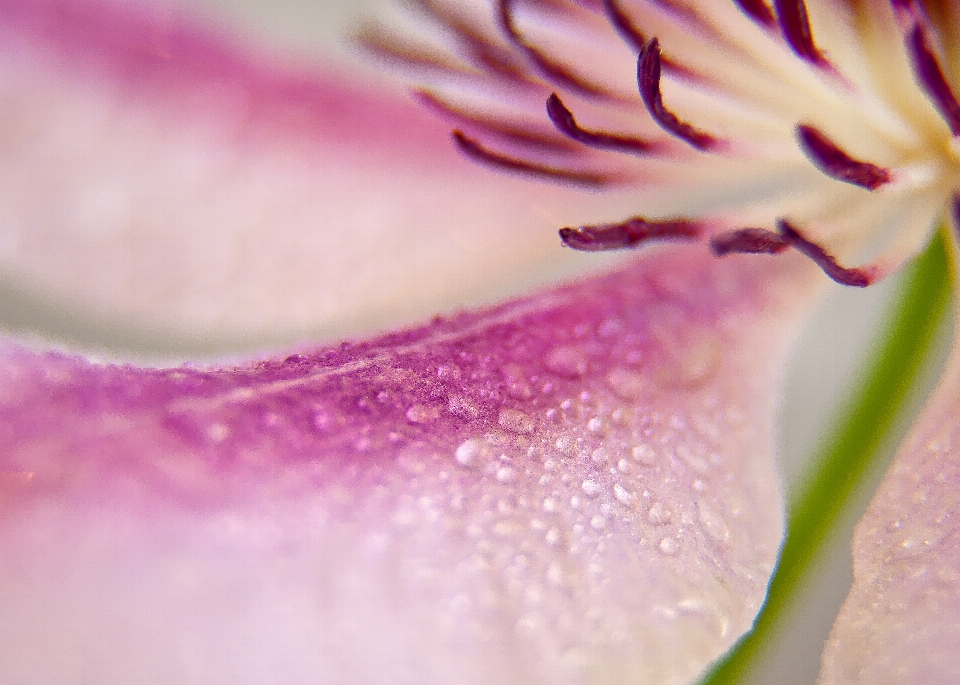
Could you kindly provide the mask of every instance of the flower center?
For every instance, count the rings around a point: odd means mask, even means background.
[[[420,99],[454,123],[454,140],[466,157],[497,168],[597,190],[637,188],[640,204],[667,196],[680,198],[674,211],[561,229],[563,244],[582,251],[608,251],[664,240],[704,241],[717,257],[732,253],[777,254],[793,248],[810,258],[837,282],[861,287],[877,281],[920,250],[947,207],[957,203],[953,189],[960,172],[960,105],[944,67],[955,43],[949,11],[928,12],[918,0],[862,3],[824,3],[812,17],[804,0],[755,0],[668,2],[628,0],[492,0],[490,16],[468,15],[456,1],[417,0],[414,4],[453,41],[452,51],[431,53],[369,33],[366,41],[384,55],[433,75],[433,85],[417,89]],[[843,267],[833,250],[858,254],[877,239],[883,245],[865,266]],[[533,104],[546,102],[546,116]],[[932,141],[947,139],[946,150]]]

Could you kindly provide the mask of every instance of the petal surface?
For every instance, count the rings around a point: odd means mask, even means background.
[[[90,364],[82,359],[5,344],[0,374],[0,681],[14,683],[588,683],[687,683],[750,626],[764,596],[784,528],[772,432],[783,350],[810,291],[822,278],[801,258],[712,260],[695,247],[657,253],[619,273],[375,340],[231,368],[144,369]]]
[[[934,685],[960,682],[960,564],[960,355],[955,341],[950,360],[935,392],[902,445],[853,535],[853,585],[836,621],[823,655],[820,685],[847,683],[896,684],[928,683]]]
[[[241,349],[392,327],[460,306],[494,300],[584,263],[560,249],[555,230],[566,223],[611,218],[628,209],[612,197],[493,174],[459,157],[447,127],[388,85],[342,66],[292,63],[246,35],[224,35],[185,17],[162,1],[122,3],[105,0],[1,0],[0,13],[0,289],[17,307],[6,305],[6,324],[87,343],[192,354]]]

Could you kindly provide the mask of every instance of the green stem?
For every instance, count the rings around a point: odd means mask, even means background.
[[[923,371],[950,300],[950,282],[944,237],[941,231],[906,274],[902,293],[892,309],[894,315],[855,396],[843,414],[829,441],[814,462],[815,466],[794,497],[787,516],[787,534],[776,571],[771,581],[767,600],[752,630],[715,664],[699,685],[730,685],[740,682],[783,619],[802,584],[809,576],[839,518],[844,514],[862,479],[885,453],[884,448]]]

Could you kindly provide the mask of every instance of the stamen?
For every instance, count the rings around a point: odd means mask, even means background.
[[[801,148],[818,169],[831,178],[856,185],[870,190],[874,190],[892,180],[891,173],[886,169],[867,162],[856,160],[851,157],[816,128],[801,124],[796,127],[798,140]]]
[[[519,62],[510,51],[496,44],[490,38],[464,18],[458,15],[448,6],[433,0],[416,0],[417,6],[434,20],[453,34],[478,66],[506,78],[520,82],[529,83],[529,79]]]
[[[602,4],[604,12],[612,26],[614,27],[627,44],[634,48],[637,53],[641,51],[646,43],[646,39],[641,31],[615,0],[602,0]]]
[[[960,106],[947,81],[939,62],[929,45],[926,33],[920,23],[915,22],[906,41],[915,74],[921,87],[948,125],[954,136],[960,136]]]
[[[680,121],[676,116],[664,107],[660,88],[661,70],[660,50],[657,38],[653,38],[643,46],[638,61],[638,86],[641,97],[650,115],[663,129],[699,150],[707,151],[717,146],[720,141],[712,135],[698,130],[688,123]]]
[[[488,116],[472,114],[459,107],[449,104],[427,90],[416,89],[411,92],[415,98],[427,108],[436,112],[443,117],[454,120],[455,124],[473,130],[481,130],[518,145],[539,149],[561,154],[575,154],[582,149],[565,138],[558,136],[550,129],[537,130],[524,125],[492,118]]]
[[[713,254],[718,257],[733,253],[758,254],[779,254],[791,246],[791,241],[779,234],[762,228],[745,228],[724,232],[713,236],[710,240],[710,248]]]
[[[954,230],[957,234],[956,238],[960,238],[960,193],[955,193],[952,198],[952,217]]]
[[[814,43],[812,33],[804,0],[774,0],[778,22],[785,39],[795,54],[814,65],[823,68],[829,68],[831,65]]]
[[[553,92],[548,99],[546,105],[547,113],[557,130],[577,141],[590,147],[601,149],[607,149],[636,154],[642,154],[650,152],[655,146],[651,142],[638,138],[585,130],[578,125],[572,113],[562,102],[557,94]]]
[[[460,150],[473,160],[482,162],[501,169],[529,174],[555,180],[564,181],[595,188],[612,185],[617,179],[611,175],[600,172],[575,170],[553,167],[523,159],[507,156],[488,149],[458,130],[454,130],[452,134],[455,142]]]
[[[795,227],[785,220],[778,220],[777,225],[781,236],[788,241],[790,245],[809,258],[821,268],[827,276],[840,284],[855,287],[866,287],[873,281],[875,274],[863,269],[841,267],[835,258],[818,245],[805,239]]]
[[[777,21],[771,8],[762,0],[733,0],[743,13],[756,23],[766,28],[773,28],[777,26]]]
[[[562,241],[567,246],[580,251],[609,251],[633,246],[641,243],[659,240],[672,240],[689,241],[699,239],[702,232],[702,224],[688,220],[649,221],[641,217],[635,217],[621,223],[562,228],[559,232]]]
[[[499,25],[505,36],[533,62],[546,79],[558,85],[562,85],[592,99],[614,100],[618,98],[606,89],[588,81],[576,75],[565,66],[548,57],[525,39],[517,28],[513,18],[513,4],[515,0],[499,0],[497,17]]]

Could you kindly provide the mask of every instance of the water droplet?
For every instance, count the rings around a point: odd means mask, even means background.
[[[585,375],[588,369],[588,364],[582,352],[575,347],[565,346],[560,346],[549,351],[544,360],[544,364],[547,369],[561,376],[572,379],[579,378]]]
[[[498,469],[496,473],[496,477],[498,481],[505,483],[514,480],[516,473],[514,469],[506,466],[503,466]]]
[[[533,396],[533,392],[522,369],[518,365],[512,364],[503,367],[502,372],[504,378],[507,394],[516,399],[527,400]]]
[[[655,465],[657,461],[656,453],[650,445],[646,444],[634,446],[632,450],[632,455],[635,460],[641,464],[649,466]]]
[[[624,328],[623,322],[615,318],[610,318],[603,321],[597,328],[597,335],[601,338],[607,338],[615,336],[621,333]]]
[[[655,525],[666,525],[673,519],[673,512],[669,507],[665,507],[662,503],[656,501],[650,508],[647,515],[647,518],[649,522]]]
[[[450,413],[461,418],[469,420],[474,420],[478,418],[480,413],[476,404],[468,397],[461,395],[453,395],[449,398],[447,408]]]
[[[660,551],[664,554],[671,556],[675,555],[679,550],[679,543],[674,537],[665,537],[660,541],[659,546]]]
[[[610,455],[607,449],[603,447],[599,447],[592,452],[591,459],[596,463],[601,464],[606,463],[610,460]]]
[[[595,529],[600,530],[606,527],[607,523],[606,519],[602,516],[598,515],[591,518],[591,526]]]
[[[729,541],[730,535],[730,531],[724,520],[720,514],[702,502],[698,502],[699,521],[705,531],[715,540],[721,543],[725,543]]]
[[[614,487],[614,493],[617,500],[626,505],[632,504],[636,498],[631,492],[624,488],[622,484],[618,483]]]
[[[477,438],[469,438],[460,444],[457,448],[454,455],[457,462],[463,466],[471,468],[476,468],[480,466],[482,462],[486,460],[487,454],[487,445],[484,441]]]
[[[585,494],[591,497],[599,495],[602,490],[602,486],[594,480],[587,479],[583,481],[581,487]]]
[[[587,428],[590,432],[597,433],[601,432],[604,428],[604,424],[602,419],[598,417],[594,417],[589,420],[587,424]]]
[[[559,543],[560,539],[560,533],[557,527],[551,527],[547,532],[545,536],[545,540],[549,545],[553,546]]]
[[[616,367],[609,372],[606,377],[607,383],[611,389],[616,395],[625,400],[637,400],[642,394],[646,384],[646,379],[638,372],[622,367]]]
[[[231,432],[229,427],[222,423],[212,423],[207,427],[206,432],[207,438],[214,443],[221,443],[229,437]]]
[[[700,479],[693,480],[692,486],[695,491],[699,493],[703,493],[707,488],[706,482]]]
[[[632,467],[630,463],[625,459],[620,459],[617,464],[617,469],[622,473],[626,474],[632,471]]]
[[[721,356],[721,345],[719,339],[712,335],[701,334],[703,336],[689,342],[675,351],[676,357],[675,372],[672,377],[675,384],[685,386],[695,386],[705,382],[718,366]]]
[[[533,433],[535,425],[531,417],[521,411],[510,409],[504,409],[499,413],[498,423],[503,429],[514,433],[527,434]]]
[[[438,418],[440,414],[439,408],[432,406],[426,406],[418,404],[414,404],[407,409],[406,416],[407,420],[411,423],[416,424],[426,424],[430,423]]]

